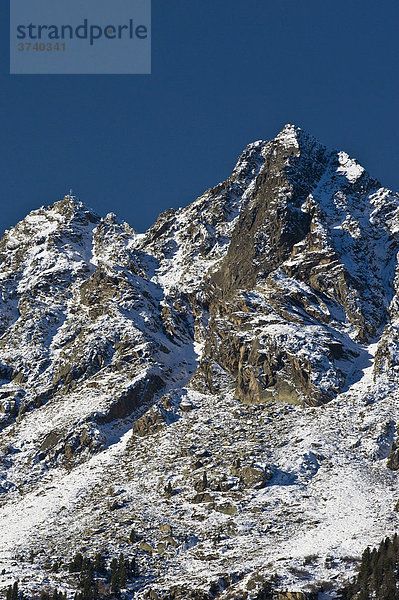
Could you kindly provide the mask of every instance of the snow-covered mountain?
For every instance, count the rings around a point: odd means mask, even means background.
[[[47,588],[77,589],[66,564],[78,550],[91,556],[100,551],[137,558],[141,575],[127,584],[127,598],[256,598],[273,574],[276,589],[315,591],[338,588],[354,571],[360,552],[397,528],[399,450],[397,445],[399,353],[399,196],[382,187],[348,154],[329,150],[300,129],[288,124],[272,141],[251,143],[239,158],[231,176],[184,209],[165,211],[145,234],[138,234],[111,213],[101,219],[72,196],[32,212],[0,240],[0,574],[2,589],[18,578],[25,591]]]

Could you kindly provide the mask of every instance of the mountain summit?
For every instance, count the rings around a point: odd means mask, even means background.
[[[6,587],[18,578],[27,591],[60,588],[73,593],[80,585],[67,568],[75,553],[133,558],[138,570],[123,586],[125,597],[169,599],[258,598],[274,573],[275,589],[319,590],[327,579],[339,586],[352,572],[362,550],[399,526],[395,505],[399,501],[397,421],[399,358],[399,195],[384,188],[345,152],[331,151],[297,127],[288,124],[272,141],[257,141],[246,147],[229,177],[183,209],[165,211],[143,235],[110,213],[102,219],[70,195],[48,208],[41,207],[5,233],[0,242],[0,283],[2,298],[0,317],[0,570]]]

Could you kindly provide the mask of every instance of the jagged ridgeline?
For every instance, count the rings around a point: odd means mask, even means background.
[[[0,569],[0,589],[7,592],[17,579],[27,594],[75,589],[68,569],[51,570],[51,564],[66,564],[85,547],[92,558],[105,550],[137,562],[139,576],[128,579],[121,593],[139,598],[167,598],[200,591],[204,597],[261,598],[273,580],[274,589],[313,592],[344,582],[367,544],[376,544],[398,521],[398,451],[397,418],[399,360],[398,307],[399,196],[385,188],[344,152],[330,150],[299,128],[288,124],[274,140],[253,142],[245,149],[229,177],[186,207],[163,213],[143,235],[110,213],[102,219],[72,195],[34,211],[4,234],[0,242]]]

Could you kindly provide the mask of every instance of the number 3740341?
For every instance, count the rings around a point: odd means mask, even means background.
[[[57,52],[61,51],[62,52],[66,50],[66,42],[59,43],[59,42],[54,43],[50,42],[45,43],[43,42],[41,43],[37,42],[33,43],[23,42],[19,42],[18,45],[18,51],[33,51],[48,52],[53,51]]]

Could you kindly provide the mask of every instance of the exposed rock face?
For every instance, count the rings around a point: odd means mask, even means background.
[[[149,410],[143,416],[136,420],[134,424],[132,429],[132,433],[137,435],[143,437],[150,434],[155,433],[161,429],[167,422],[164,410],[154,407]]]
[[[318,594],[308,594],[301,592],[278,592],[275,596],[276,600],[315,600],[318,596]]]
[[[230,246],[205,285],[205,295],[210,317],[201,367],[202,377],[210,389],[216,390],[214,362],[236,377],[238,398],[249,401],[262,401],[273,396],[285,401],[318,404],[331,400],[343,387],[352,361],[362,350],[356,346],[375,337],[388,318],[389,303],[394,294],[394,278],[398,240],[396,230],[398,198],[382,188],[355,162],[344,153],[330,152],[300,130],[287,126],[275,140],[261,146],[260,153],[265,161],[254,181],[232,231]]]
[[[240,483],[245,487],[260,489],[265,486],[267,481],[271,478],[271,474],[267,474],[264,470],[257,467],[248,466],[241,469],[239,472]]]
[[[391,451],[388,457],[387,464],[388,468],[395,471],[399,470],[399,446],[398,442],[395,442],[392,446]]]

